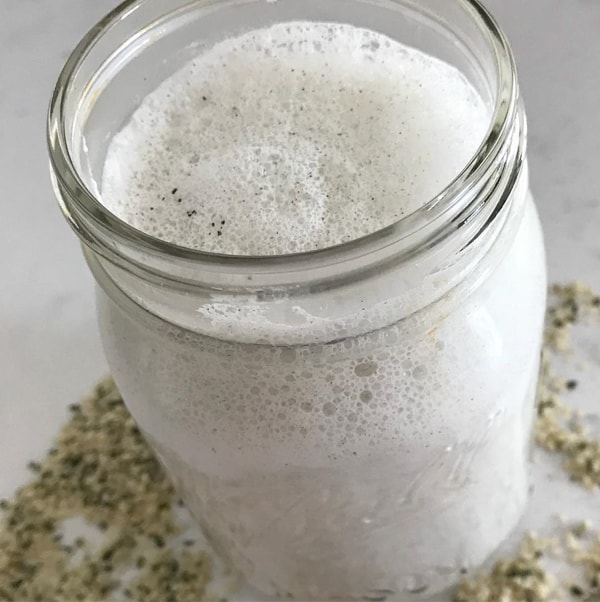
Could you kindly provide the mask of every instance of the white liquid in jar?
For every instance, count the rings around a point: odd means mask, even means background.
[[[454,580],[462,567],[480,564],[517,522],[527,497],[526,456],[532,415],[544,297],[543,250],[535,208],[529,199],[515,242],[491,276],[462,302],[442,301],[399,323],[385,293],[394,290],[393,275],[377,289],[387,309],[368,305],[360,317],[350,311],[353,299],[335,299],[336,318],[318,314],[319,304],[310,302],[278,315],[254,316],[255,308],[237,318],[218,306],[201,308],[197,333],[154,319],[135,307],[124,310],[100,291],[99,312],[107,355],[126,401],[183,492],[189,506],[218,545],[255,585],[269,593],[291,593],[301,599],[404,597],[408,591],[436,591]],[[422,206],[460,173],[483,139],[491,116],[469,81],[453,67],[373,32],[346,25],[285,23],[226,40],[205,51],[148,96],[110,145],[102,182],[102,202],[113,212],[143,231],[184,246],[228,254],[279,254],[316,249],[351,240],[384,227]],[[380,330],[368,329],[370,314]]]

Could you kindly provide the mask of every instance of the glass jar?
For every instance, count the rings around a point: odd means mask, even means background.
[[[217,549],[256,586],[268,593],[307,599],[379,599],[436,593],[456,580],[461,571],[480,564],[505,539],[523,512],[528,492],[527,465],[545,305],[546,277],[542,234],[528,184],[525,154],[526,128],[511,50],[494,21],[476,0],[244,0],[130,0],[116,9],[86,36],[68,60],[56,87],[49,114],[49,143],[53,183],[64,214],[78,234],[97,284],[98,317],[108,361],[127,405],[194,514]],[[215,255],[170,244],[136,230],[102,207],[98,186],[108,145],[146,94],[195,55],[200,44],[212,44],[229,34],[287,20],[340,21],[373,29],[444,60],[461,70],[488,104],[492,117],[486,139],[459,176],[421,209],[386,228],[358,240],[309,253],[259,257]]]

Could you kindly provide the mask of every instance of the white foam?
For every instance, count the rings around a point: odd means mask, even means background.
[[[187,247],[230,254],[279,254],[322,248],[363,236],[386,226],[423,205],[455,178],[482,142],[489,122],[488,110],[469,82],[454,67],[374,32],[339,24],[292,22],[250,32],[215,45],[170,77],[142,102],[124,129],[114,137],[107,155],[102,184],[102,202],[121,218],[147,233]]]

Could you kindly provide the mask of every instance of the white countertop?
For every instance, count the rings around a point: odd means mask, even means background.
[[[18,0],[0,0],[0,181],[2,185],[0,225],[0,498],[10,496],[27,475],[25,465],[29,459],[43,455],[65,414],[65,405],[77,401],[106,370],[95,322],[92,279],[84,263],[75,235],[69,230],[54,199],[48,176],[45,130],[46,109],[51,90],[63,61],[84,32],[116,3],[111,0]],[[583,280],[600,291],[600,1],[588,0],[486,0],[513,41],[530,123],[529,152],[532,188],[537,199],[546,236],[551,281]],[[526,524],[543,527],[552,512],[559,510],[572,515],[593,514],[600,522],[600,496],[550,479],[538,489]],[[590,385],[582,388],[590,397],[583,403],[598,412],[597,390]],[[597,382],[598,364],[591,368],[589,382]],[[590,356],[599,355],[595,346]]]

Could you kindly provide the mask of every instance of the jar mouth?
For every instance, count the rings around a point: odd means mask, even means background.
[[[497,82],[490,126],[478,149],[460,173],[441,192],[414,211],[383,228],[353,240],[318,249],[279,255],[244,255],[220,254],[182,246],[153,236],[136,228],[109,211],[85,182],[73,159],[67,136],[67,99],[74,88],[73,80],[90,52],[113,26],[134,14],[148,0],[126,0],[89,31],[69,57],[59,77],[50,103],[47,134],[52,178],[64,214],[83,242],[105,257],[114,260],[125,255],[143,270],[159,274],[164,271],[154,263],[141,258],[160,257],[192,264],[217,267],[240,273],[295,271],[308,269],[320,262],[339,264],[349,259],[367,255],[400,242],[404,256],[409,257],[418,249],[430,247],[451,234],[480,210],[479,203],[467,193],[475,188],[503,152],[512,134],[519,110],[515,61],[509,43],[495,20],[479,0],[456,0],[489,45],[497,71]],[[130,253],[122,253],[125,247],[129,247]]]

